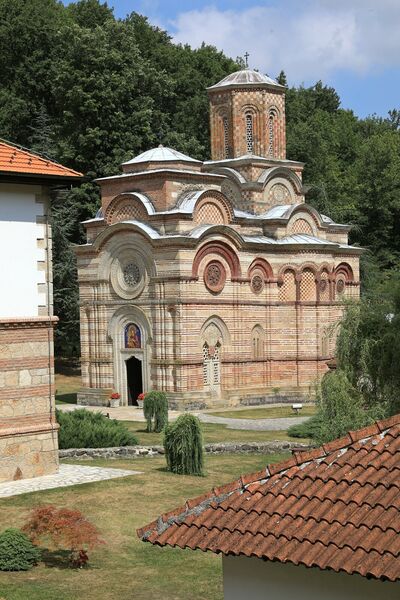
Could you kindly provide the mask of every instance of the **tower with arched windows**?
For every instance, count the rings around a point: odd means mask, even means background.
[[[269,402],[279,388],[279,396],[291,400],[308,394],[311,386],[326,370],[334,351],[333,326],[342,314],[344,299],[358,297],[360,249],[348,245],[349,226],[333,222],[305,202],[302,180],[303,163],[286,159],[285,136],[285,89],[269,77],[245,68],[209,88],[212,158],[204,163],[170,148],[157,147],[122,163],[122,173],[97,180],[101,188],[102,204],[96,217],[86,222],[87,243],[77,248],[81,307],[82,389],[78,397],[81,403],[106,404],[113,390],[120,394],[122,404],[136,404],[139,394],[154,389],[167,391],[170,406],[190,409],[223,404],[251,404]]]

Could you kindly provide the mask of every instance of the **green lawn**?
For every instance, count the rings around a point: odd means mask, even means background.
[[[262,431],[238,430],[228,429],[225,425],[202,423],[202,427],[204,439],[204,443],[229,442],[256,442],[289,440],[308,443],[308,439],[291,438],[286,431]],[[134,433],[138,440],[139,444],[146,445],[158,445],[162,444],[162,434],[150,433],[146,433],[146,426],[145,422],[127,421],[122,422]]]
[[[71,404],[76,404],[77,400],[77,392],[81,385],[81,377],[74,375],[66,375],[58,373],[55,376],[55,382],[56,392],[55,394],[56,404],[62,404],[66,403]]]
[[[243,419],[255,419],[278,418],[286,418],[300,416],[311,416],[315,414],[316,410],[315,405],[303,405],[303,408],[300,410],[298,416],[292,409],[291,405],[276,407],[264,407],[253,409],[234,410],[226,411],[210,412],[209,414],[220,417]]]
[[[41,564],[28,572],[0,573],[0,600],[152,600],[157,597],[166,600],[222,600],[221,557],[196,551],[154,547],[138,540],[135,529],[151,521],[161,513],[181,505],[185,499],[199,495],[217,485],[231,481],[241,474],[259,470],[269,463],[284,459],[286,454],[267,456],[243,455],[209,456],[206,463],[207,476],[202,478],[175,475],[164,471],[164,458],[109,461],[91,461],[90,465],[108,466],[140,470],[142,475],[19,496],[0,500],[0,530],[12,526],[21,527],[31,507],[46,503],[79,509],[98,526],[107,544],[91,554],[91,565],[88,569],[74,570]]]

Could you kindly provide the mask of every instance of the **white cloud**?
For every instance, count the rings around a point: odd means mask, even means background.
[[[322,78],[339,69],[343,69],[365,75],[371,70],[393,66],[400,66],[400,37],[398,30],[400,19],[400,0],[282,0],[272,5],[266,2],[241,10],[220,10],[212,5],[200,9],[180,12],[171,24],[175,41],[189,44],[196,48],[203,42],[214,45],[233,58],[248,51],[250,55],[250,66],[274,76],[283,68],[293,83]]]

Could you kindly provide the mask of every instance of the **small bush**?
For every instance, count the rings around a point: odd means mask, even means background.
[[[147,422],[147,432],[153,431],[157,433],[161,432],[168,423],[168,403],[166,395],[164,392],[156,391],[147,392],[144,398],[143,407],[144,415]]]
[[[37,563],[40,558],[40,550],[34,546],[31,540],[20,530],[13,528],[8,528],[0,534],[0,571],[25,571],[30,569]]]
[[[118,421],[108,418],[100,413],[96,413],[83,409],[79,409],[69,412],[56,411],[57,420],[60,425],[59,436],[59,446],[61,449],[74,448],[96,448],[137,445],[137,438],[128,430],[124,424]]]
[[[306,438],[315,439],[321,427],[321,421],[319,415],[315,415],[306,421],[302,423],[295,425],[290,426],[287,431],[288,431],[289,436],[296,438]]]
[[[202,476],[203,472],[204,457],[201,424],[198,418],[190,414],[185,414],[178,417],[175,422],[166,427],[164,435],[164,446],[168,470],[178,474],[195,475]]]
[[[80,511],[63,508],[59,509],[51,505],[45,505],[34,509],[28,521],[23,528],[23,531],[29,535],[30,540],[36,543],[42,542],[49,548],[67,550],[70,554],[70,565],[76,567],[82,567],[86,565],[89,559],[87,551],[101,544],[106,543],[101,538],[98,530],[92,523],[88,521]]]

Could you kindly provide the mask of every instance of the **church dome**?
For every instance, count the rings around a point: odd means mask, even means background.
[[[158,147],[145,151],[122,165],[134,165],[142,163],[154,163],[158,162],[162,163],[171,162],[181,162],[202,163],[199,161],[171,148],[165,147],[160,144]]]
[[[213,90],[221,88],[250,87],[257,86],[275,87],[284,88],[277,81],[257,71],[246,68],[235,72],[227,76],[217,83],[207,88],[209,90]]]

